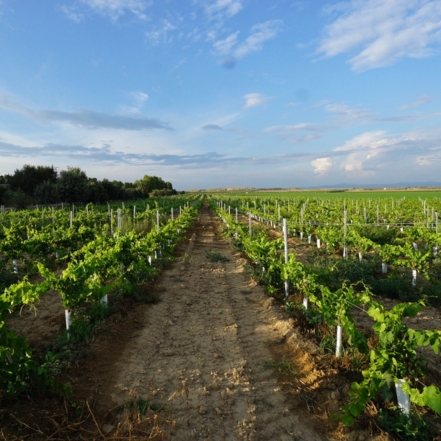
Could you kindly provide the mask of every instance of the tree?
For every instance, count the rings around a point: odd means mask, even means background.
[[[13,175],[8,177],[7,183],[9,184],[12,190],[20,190],[30,197],[34,196],[34,192],[38,185],[46,181],[54,183],[57,181],[57,170],[52,166],[41,166],[25,165],[20,169],[16,169]]]
[[[68,167],[68,169],[60,172],[57,184],[57,190],[60,201],[71,203],[87,202],[89,199],[88,179],[86,173],[79,168],[75,167]]]
[[[162,178],[155,176],[150,176],[146,175],[140,180],[136,180],[134,183],[136,187],[141,193],[144,197],[148,197],[150,193],[154,190],[161,190],[165,189],[169,190],[173,190],[171,183],[162,181]]]
[[[109,199],[108,194],[106,188],[101,181],[99,181],[95,178],[89,178],[87,185],[88,185],[88,196],[89,194],[88,202],[99,203],[104,203]]]
[[[14,191],[9,190],[7,193],[8,198],[12,204],[14,206],[18,209],[25,209],[30,203],[29,197],[20,189]]]
[[[56,183],[49,181],[44,181],[38,185],[35,189],[34,194],[39,204],[50,204],[55,203],[59,201],[58,187]]]
[[[3,185],[0,185],[0,204],[5,204],[5,197],[7,190]]]
[[[177,191],[173,189],[155,189],[150,193],[150,197],[159,197],[175,195],[177,194]]]

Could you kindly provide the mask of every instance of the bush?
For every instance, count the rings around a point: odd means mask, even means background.
[[[429,441],[433,439],[430,433],[429,426],[419,415],[413,413],[409,416],[405,414],[397,407],[392,407],[386,410],[380,409],[379,414],[379,423],[381,428],[387,432],[395,436],[400,440],[406,441],[408,440]]]
[[[387,278],[376,280],[374,280],[371,286],[373,293],[383,295],[389,298],[396,299],[406,302],[411,302],[418,301],[421,297],[421,291],[415,287],[412,286],[409,274],[393,272]]]
[[[386,229],[385,227],[371,226],[364,226],[359,232],[360,235],[367,238],[376,243],[380,245],[390,244],[394,243],[395,240],[398,234],[398,229]]]

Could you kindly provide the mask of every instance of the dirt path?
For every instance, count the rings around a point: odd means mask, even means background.
[[[236,259],[228,244],[219,238],[218,223],[206,207],[201,211],[196,229],[173,268],[165,271],[160,281],[163,291],[160,303],[146,309],[139,325],[137,335],[130,339],[112,369],[117,373],[107,380],[106,392],[101,394],[102,405],[111,408],[127,402],[134,396],[139,399],[164,405],[167,413],[176,423],[170,435],[172,440],[322,440],[327,438],[320,436],[290,411],[290,406],[276,379],[274,371],[265,367],[265,363],[272,359],[271,346],[280,343],[280,331],[274,325],[274,319],[265,302],[267,298],[259,287],[252,287],[240,261]],[[206,255],[211,252],[213,256],[222,256],[230,260],[225,262],[212,262]]]

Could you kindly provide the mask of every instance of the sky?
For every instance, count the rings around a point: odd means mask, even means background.
[[[179,190],[231,187],[287,188],[332,185],[386,185],[401,182],[441,182],[441,0],[364,0],[334,1],[308,0],[0,0],[0,175],[11,174],[25,164],[55,166],[59,171],[78,166],[90,177],[131,182],[146,175],[160,176]]]

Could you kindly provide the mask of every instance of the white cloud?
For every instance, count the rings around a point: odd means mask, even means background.
[[[205,12],[210,19],[222,20],[226,18],[229,18],[235,15],[242,9],[242,5],[240,1],[234,0],[218,0],[204,5]]]
[[[108,17],[115,21],[124,15],[128,13],[132,14],[138,18],[143,20],[147,18],[145,14],[146,9],[150,7],[153,3],[151,0],[79,0],[69,5],[59,5],[58,8],[67,18],[77,23],[83,20],[84,16],[84,11],[81,11],[81,7],[85,7],[93,11],[98,14]]]
[[[384,67],[392,64],[402,57],[420,58],[429,56],[439,52],[439,45],[441,41],[441,3],[437,0],[354,0],[339,4],[339,7],[327,11],[340,14],[332,23],[325,28],[325,35],[322,40],[317,51],[321,56],[332,57],[343,53],[357,54],[350,58],[349,63],[354,71],[359,72],[374,68]]]
[[[128,12],[142,19],[146,18],[144,11],[154,3],[150,0],[80,0],[85,4],[100,14],[107,15],[113,19],[117,19]]]
[[[232,47],[236,45],[238,39],[239,31],[236,32],[232,34],[231,34],[227,37],[225,39],[216,41],[213,45],[214,49],[215,49],[216,53],[222,56],[230,54]]]
[[[371,132],[367,132],[357,136],[348,141],[342,146],[335,149],[335,151],[350,151],[364,149],[372,149],[374,150],[379,148],[390,142],[386,136],[386,133],[383,131],[375,131]]]
[[[77,10],[78,9],[73,6],[61,5],[57,5],[57,9],[61,12],[69,19],[75,22],[75,23],[79,23],[82,21],[84,17],[82,13]]]
[[[127,94],[129,98],[132,102],[132,106],[122,106],[121,109],[122,113],[135,114],[140,114],[140,112],[142,108],[149,98],[148,94],[145,93],[140,91],[135,91],[137,92],[132,92]]]
[[[432,134],[415,132],[396,135],[389,134],[383,131],[365,132],[349,140],[341,146],[334,149],[328,156],[336,155],[334,168],[343,169],[348,176],[356,178],[361,177],[370,177],[382,171],[387,175],[394,175],[397,170],[423,166],[436,165],[441,159],[441,138],[439,133]]]
[[[268,100],[264,95],[257,93],[249,93],[251,94],[247,94],[244,96],[245,102],[243,108],[246,109],[259,106],[265,104]]]
[[[213,42],[213,47],[215,55],[224,57],[224,63],[229,61],[231,65],[225,67],[234,67],[235,60],[243,58],[250,53],[262,50],[264,43],[273,38],[281,31],[282,25],[282,20],[270,20],[266,22],[257,24],[251,28],[249,36],[243,41],[239,43],[239,31],[232,33],[223,39],[219,39]],[[209,34],[208,40],[215,40],[217,33],[212,31]]]
[[[262,49],[264,42],[270,39],[274,38],[281,29],[282,21],[280,20],[269,20],[269,21],[262,23],[254,25],[251,29],[251,33],[249,37],[241,44],[236,48],[233,55],[237,58],[242,58],[249,53],[258,51]]]
[[[311,164],[314,168],[314,173],[322,175],[326,173],[332,165],[332,162],[329,157],[324,157],[326,158],[319,158],[312,161]]]

